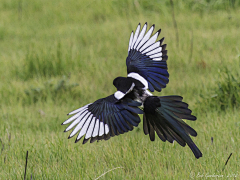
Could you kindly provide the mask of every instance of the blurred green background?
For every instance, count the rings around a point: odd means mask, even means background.
[[[240,119],[239,105],[240,101],[240,77],[239,73],[240,65],[240,0],[173,0],[173,7],[170,0],[118,0],[97,0],[93,1],[83,0],[79,1],[73,0],[1,0],[0,5],[0,112],[0,179],[23,179],[24,173],[26,151],[29,151],[27,174],[27,178],[38,179],[96,179],[105,172],[114,168],[118,168],[107,173],[98,179],[196,179],[199,172],[204,176],[214,174],[221,175],[225,178],[239,179]],[[67,139],[69,133],[62,133],[66,127],[61,126],[62,122],[68,118],[65,114],[84,105],[111,94],[117,91],[112,84],[114,77],[127,75],[125,62],[127,55],[128,43],[131,31],[136,29],[139,22],[143,24],[156,25],[155,31],[161,28],[160,38],[165,37],[169,57],[168,62],[170,81],[166,88],[160,93],[153,93],[157,95],[181,95],[190,106],[198,120],[194,122],[187,122],[198,132],[198,136],[193,139],[203,153],[203,157],[196,160],[189,148],[184,148],[177,144],[164,143],[158,139],[153,143],[143,134],[142,123],[131,132],[109,140],[91,144],[74,143],[74,139]],[[232,156],[225,168],[224,164],[231,152]],[[177,29],[173,26],[176,21]]]

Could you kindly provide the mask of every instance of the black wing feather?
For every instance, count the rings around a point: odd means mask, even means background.
[[[106,140],[113,136],[125,133],[132,130],[134,126],[138,126],[140,119],[138,115],[144,113],[138,107],[141,103],[135,101],[131,99],[126,97],[120,100],[120,101],[115,98],[113,94],[109,96],[98,100],[93,103],[88,105],[84,108],[80,108],[77,110],[73,111],[73,113],[68,113],[71,115],[76,113],[78,115],[74,115],[63,123],[64,124],[72,123],[65,131],[73,129],[72,133],[70,134],[69,138],[73,137],[75,134],[79,133],[76,139],[77,143],[84,135],[83,145],[90,139],[90,143],[104,139]]]
[[[127,70],[127,74],[133,73],[137,73],[141,76],[148,82],[148,86],[149,90],[153,92],[154,90],[161,91],[161,89],[165,87],[168,82],[169,75],[167,71],[167,66],[166,62],[167,58],[166,44],[162,45],[164,38],[156,42],[157,38],[162,30],[158,30],[152,37],[150,37],[154,28],[154,24],[150,29],[145,35],[146,30],[147,22],[143,27],[142,31],[139,33],[141,25],[139,24],[136,31],[134,37],[132,32],[129,42],[128,55],[126,60]],[[156,74],[150,73],[152,71],[159,72],[163,72],[161,76],[156,76]],[[157,68],[157,71],[153,70]],[[136,34],[137,36],[134,38]]]

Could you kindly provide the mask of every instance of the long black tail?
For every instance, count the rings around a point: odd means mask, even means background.
[[[192,110],[188,109],[188,104],[182,101],[183,98],[180,96],[164,96],[160,97],[154,96],[150,96],[145,100],[144,104],[143,127],[145,135],[149,134],[150,140],[153,141],[155,140],[155,131],[161,140],[165,142],[167,139],[171,144],[175,140],[183,147],[187,144],[190,148],[194,154],[196,158],[202,157],[202,153],[194,143],[189,135],[196,137],[197,136],[197,132],[183,121],[182,119],[192,120],[196,120],[196,116],[191,115]]]

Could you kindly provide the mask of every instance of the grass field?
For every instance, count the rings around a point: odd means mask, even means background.
[[[223,1],[219,0],[179,1],[174,1],[174,10],[179,39],[178,43],[172,17],[172,7],[169,1],[125,0],[121,1],[113,0],[78,1],[72,0],[40,0],[36,1],[26,0],[1,0],[0,7],[0,112],[0,179],[23,179],[24,173],[26,152],[29,151],[27,174],[27,179],[53,179],[97,179],[120,179],[219,179],[210,175],[218,175],[220,179],[240,179],[240,113],[239,109],[240,101],[240,0]],[[197,160],[188,147],[184,148],[177,144],[164,143],[158,139],[153,142],[143,132],[142,123],[131,132],[109,140],[91,144],[74,143],[74,139],[67,140],[69,133],[63,133],[65,127],[60,124],[68,118],[66,114],[73,110],[98,99],[109,95],[117,91],[112,84],[113,79],[118,76],[126,76],[125,60],[127,56],[128,41],[131,31],[136,29],[138,22],[156,25],[156,29],[162,28],[160,38],[164,37],[167,45],[170,82],[162,92],[154,95],[181,95],[190,106],[198,120],[194,122],[188,122],[198,133],[197,137],[193,139],[203,153],[203,157]],[[232,154],[228,164],[224,166],[231,152]]]

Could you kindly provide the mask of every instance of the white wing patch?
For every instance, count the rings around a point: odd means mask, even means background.
[[[153,25],[143,38],[137,47],[136,50],[140,50],[138,49],[141,48],[141,47],[150,37],[154,29],[154,27]]]
[[[140,34],[139,35],[139,36],[134,46],[134,50],[136,48],[139,43],[142,39],[146,31],[147,27],[147,23],[145,23]]]
[[[78,117],[80,113],[79,113],[77,114],[76,114],[70,118],[66,120],[66,121],[62,123],[63,125],[67,124],[71,122]]]
[[[94,129],[93,130],[95,123],[95,117],[93,117],[93,118],[87,132],[85,137],[86,139],[90,138]]]
[[[97,118],[95,126],[92,137],[96,137],[98,135],[99,129],[99,122],[100,122]]]
[[[157,61],[161,61],[162,59],[162,57],[158,57],[160,58],[155,58],[152,60]]]
[[[133,49],[133,45],[134,46],[139,34],[140,28],[140,24],[139,24],[135,32],[135,34],[131,45],[131,49]]]
[[[156,32],[158,33],[154,33],[156,34],[154,35],[141,47],[139,51],[141,52],[149,46],[155,43],[155,41],[156,41],[159,34],[159,32]]]
[[[105,134],[107,135],[109,132],[109,126],[106,124],[105,124],[95,117],[93,116],[95,115],[88,111],[88,106],[91,104],[89,104],[72,112],[71,113],[71,114],[78,113],[76,114],[64,122],[63,124],[65,124],[72,123],[65,129],[65,133],[66,132],[72,129],[74,129],[73,130],[69,136],[69,138],[73,137],[75,135],[79,132],[78,137],[77,135],[77,140],[81,139],[85,134],[85,139],[88,139],[92,137],[101,136]]]
[[[99,136],[102,136],[104,133],[104,126],[103,122],[100,122],[100,125]]]
[[[132,32],[130,37],[129,44],[128,53],[130,50],[133,38],[133,32]]]
[[[91,119],[92,115],[90,115],[85,122],[85,123],[82,128],[77,138],[78,141],[82,136],[84,136],[84,135],[87,131],[87,129],[91,121]]]
[[[132,31],[129,42],[128,52],[132,49],[134,49],[141,52],[143,54],[145,54],[151,58],[155,61],[161,61],[162,59],[162,48],[159,41],[156,42],[157,39],[160,33],[160,30],[155,33],[151,38],[151,36],[154,30],[155,26],[156,25],[151,26],[147,32],[146,34],[147,27],[147,23],[145,23],[141,31],[140,32],[141,27],[140,23],[136,28],[135,35]],[[155,56],[150,56],[153,55]]]
[[[68,114],[69,115],[75,114],[79,112],[83,109],[85,109],[92,103],[88,104],[78,109],[73,111]]]
[[[148,56],[153,54],[160,53],[162,49],[162,47],[159,47],[145,54],[147,55],[148,55]]]
[[[152,55],[150,55],[150,58],[157,58],[162,56],[162,52]]]
[[[68,127],[67,128],[65,131],[69,131],[71,129],[76,125],[79,123],[83,116],[84,117],[87,113],[89,111],[86,111],[80,116]]]
[[[143,54],[146,53],[153,52],[151,51],[159,48],[160,48],[159,51],[160,53],[162,49],[163,48],[158,46],[160,46],[160,42],[159,41],[153,44],[147,48],[142,52]]]
[[[83,118],[80,122],[75,128],[70,135],[70,137],[74,136],[78,131],[80,131],[84,124],[87,118],[89,117],[90,113],[89,111]]]
[[[105,134],[108,134],[109,132],[109,128],[107,124],[105,124]]]

